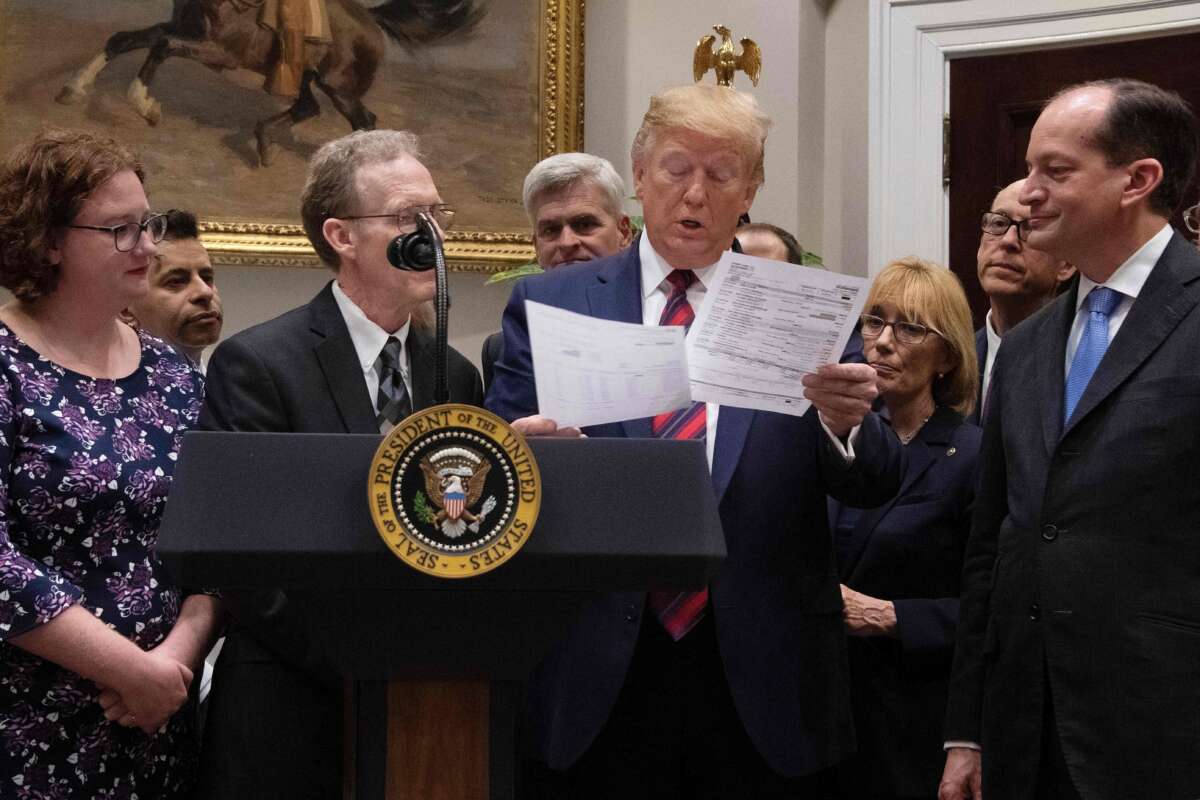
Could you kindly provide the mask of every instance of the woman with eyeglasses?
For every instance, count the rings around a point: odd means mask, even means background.
[[[841,796],[855,800],[935,797],[944,761],[941,731],[954,640],[963,552],[969,528],[981,431],[963,420],[974,404],[978,375],[970,310],[960,282],[948,269],[910,256],[892,263],[878,275],[871,288],[860,323],[866,359],[877,372],[883,412],[906,451],[906,471],[898,496],[876,509],[854,509],[831,501],[830,516],[839,561],[858,747],[857,755],[837,769]]]
[[[165,231],[165,218],[149,211],[140,162],[129,150],[109,138],[79,131],[49,130],[13,150],[0,166],[0,281],[17,299],[0,309],[0,566],[0,793],[32,797],[173,797],[186,795],[193,778],[195,757],[188,689],[215,632],[219,601],[203,595],[185,596],[164,571],[153,547],[183,432],[196,423],[202,396],[202,379],[181,355],[162,341],[122,324],[117,314],[147,289],[147,271]]]

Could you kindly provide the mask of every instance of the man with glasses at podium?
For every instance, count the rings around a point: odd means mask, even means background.
[[[413,412],[434,404],[434,345],[432,332],[420,328],[422,306],[435,296],[434,273],[399,270],[388,264],[387,247],[396,236],[415,230],[415,214],[428,211],[443,229],[450,227],[454,212],[443,200],[420,157],[417,137],[407,131],[359,131],[323,145],[313,157],[302,197],[302,219],[308,239],[335,277],[309,304],[235,335],[218,347],[210,360],[201,428],[229,431],[383,433]],[[342,796],[342,686],[319,652],[289,620],[287,598],[278,590],[247,596],[225,594],[234,619],[216,667],[202,757],[201,798],[258,797],[329,798]],[[447,371],[451,403],[483,404],[480,374],[466,358],[450,348]]]

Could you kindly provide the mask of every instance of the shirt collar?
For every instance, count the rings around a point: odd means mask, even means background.
[[[362,369],[365,373],[372,369],[388,338],[393,336],[399,340],[403,348],[406,344],[407,337],[411,324],[411,317],[395,332],[389,333],[370,320],[365,314],[344,292],[335,279],[332,289],[332,293],[345,322]],[[402,371],[406,360],[401,359]]]
[[[1132,255],[1102,284],[1098,284],[1081,273],[1076,303],[1076,314],[1094,286],[1103,285],[1133,299],[1137,298],[1152,270],[1161,257],[1172,237],[1172,227],[1168,224],[1164,224],[1163,228]]]
[[[650,242],[649,236],[643,234],[639,239],[639,257],[641,265],[641,282],[644,300],[652,296],[664,283],[668,275],[675,269],[659,255]],[[693,268],[694,273],[702,291],[706,291],[707,281],[716,266],[715,262],[706,266]]]
[[[992,311],[989,309],[985,318],[985,328],[988,347],[988,353],[993,353],[997,352],[1001,341],[1001,335],[995,331],[993,321]]]

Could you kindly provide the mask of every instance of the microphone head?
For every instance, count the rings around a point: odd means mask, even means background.
[[[428,236],[419,230],[404,235],[398,236],[389,243],[387,250],[387,257],[390,264],[395,268],[414,271],[425,271],[433,268],[436,262],[434,246]]]

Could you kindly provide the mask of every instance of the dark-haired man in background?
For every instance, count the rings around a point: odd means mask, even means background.
[[[768,223],[747,223],[739,227],[736,232],[736,238],[740,245],[743,253],[751,255],[799,265],[803,265],[804,250],[793,234],[775,225]]]
[[[1075,264],[1081,276],[1070,290],[1004,337],[997,357],[985,422],[980,485],[964,567],[964,587],[946,727],[948,755],[939,798],[1039,799],[1195,798],[1200,791],[1197,727],[1200,713],[1200,489],[1190,468],[1200,461],[1200,428],[1195,401],[1200,395],[1200,253],[1168,224],[1194,174],[1198,146],[1197,119],[1179,96],[1142,82],[1122,79],[1072,86],[1049,101],[1033,128],[1027,154],[1029,172],[1018,201],[1030,208],[1028,245]]]
[[[128,307],[121,317],[132,326],[144,329],[170,343],[198,365],[204,348],[215,344],[220,337],[223,321],[221,299],[215,283],[214,270],[207,252],[200,241],[196,216],[186,211],[172,210],[168,212],[168,229],[151,264],[148,280],[149,291]]]

